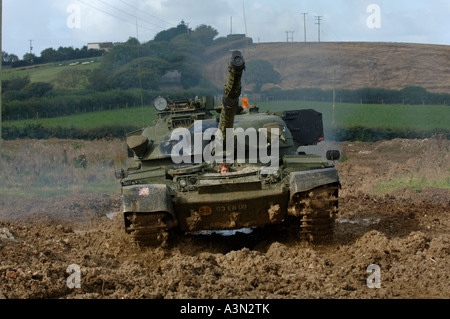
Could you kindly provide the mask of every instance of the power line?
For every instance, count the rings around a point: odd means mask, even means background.
[[[170,25],[175,26],[175,25],[169,22],[152,15],[126,2],[122,0],[120,0],[121,2],[138,11],[147,15],[160,21]]]
[[[137,20],[139,20],[157,27],[159,28],[163,28],[162,26],[154,24],[154,23],[147,22],[146,20],[141,19],[138,17],[125,11],[121,9],[111,5],[106,2],[101,0],[96,0],[111,8],[119,11],[127,15],[132,17]]]
[[[87,3],[80,0],[77,0],[80,2],[90,7],[103,13],[113,17],[115,18],[131,24],[135,25],[136,23],[123,18],[119,17],[101,9],[91,5]],[[137,25],[140,27],[146,29],[150,31],[157,32],[157,30],[151,29],[147,27],[141,25]]]

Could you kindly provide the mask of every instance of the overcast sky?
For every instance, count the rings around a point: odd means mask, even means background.
[[[378,41],[441,44],[450,45],[450,0],[253,0],[60,0],[3,0],[3,23],[2,50],[22,58],[25,53],[30,52],[30,39],[33,53],[39,56],[44,49],[51,47],[56,49],[61,46],[79,48],[91,42],[124,42],[130,37],[138,37],[141,42],[152,40],[157,33],[177,25],[182,19],[193,29],[202,24],[208,25],[216,29],[221,37],[231,33],[247,34],[256,42],[267,42],[304,41],[304,16],[306,20],[306,41],[318,41],[317,15],[321,17],[320,26],[321,41]]]

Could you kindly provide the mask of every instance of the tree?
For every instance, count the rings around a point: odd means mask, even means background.
[[[43,61],[43,62],[48,63],[46,62],[51,62],[59,60],[58,54],[56,50],[52,48],[47,48],[41,52],[41,57]]]
[[[191,30],[188,27],[186,23],[182,20],[178,26],[173,28],[168,29],[160,32],[155,36],[154,41],[160,42],[161,41],[170,41],[177,36],[181,34],[185,34],[190,33]]]
[[[103,66],[109,71],[116,70],[122,66],[141,56],[140,48],[141,46],[136,38],[129,38],[129,40],[122,44],[114,46],[105,56],[103,60]]]
[[[263,60],[253,60],[246,63],[246,71],[244,74],[244,79],[245,83],[249,84],[251,83],[255,84],[254,92],[260,92],[262,85],[268,83],[280,83],[280,74],[273,68],[272,64],[267,61]]]
[[[41,97],[45,95],[48,92],[53,89],[53,87],[50,83],[46,82],[31,82],[23,89],[32,97]]]
[[[33,64],[37,58],[35,54],[31,53],[26,53],[23,57],[23,61],[28,64]]]
[[[88,80],[90,74],[90,70],[70,69],[66,69],[58,72],[57,79],[58,87],[66,90],[84,86]]]
[[[121,89],[140,88],[141,84],[143,89],[158,89],[160,79],[163,74],[170,69],[170,64],[166,61],[162,59],[149,57],[144,57],[146,58],[135,59],[129,63],[123,66],[117,71],[112,74],[108,80],[108,84],[113,88]]]
[[[210,26],[209,26],[202,24],[196,28],[192,34],[192,37],[197,38],[202,44],[206,46],[210,46],[213,42],[214,38],[218,35],[218,31]]]
[[[405,104],[421,104],[425,102],[427,95],[427,91],[423,87],[417,86],[410,86],[403,88],[401,91],[401,95],[403,99]]]
[[[9,54],[6,52],[2,51],[2,65],[10,65],[14,62],[18,61],[19,59],[17,55],[13,54]]]
[[[97,91],[105,91],[109,89],[108,80],[109,73],[104,70],[103,68],[98,68],[100,69],[94,69],[88,76],[88,81],[90,85],[90,88]]]
[[[65,60],[67,60],[76,59],[77,57],[75,53],[75,51],[73,47],[59,47],[57,50],[58,58],[60,61]]]
[[[2,81],[2,91],[5,92],[9,90],[14,90],[19,91],[26,87],[31,81],[29,75],[26,75],[22,77],[14,77],[7,80]]]

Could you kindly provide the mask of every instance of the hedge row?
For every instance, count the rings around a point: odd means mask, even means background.
[[[450,94],[446,93],[432,93],[425,90],[424,88],[416,86],[410,86],[400,90],[394,90],[379,88],[364,88],[351,90],[347,89],[336,89],[336,102],[343,103],[381,104],[400,104],[419,105],[423,104],[428,105],[450,105]],[[275,88],[264,91],[265,94],[270,96],[277,100],[291,100],[314,101],[332,101],[333,97],[333,90],[325,90],[318,88],[304,88],[288,90],[283,90]]]
[[[56,95],[51,97],[33,98],[22,101],[15,100],[13,101],[5,101],[2,111],[2,116],[4,120],[14,120],[34,118],[46,118],[55,117],[93,111],[107,110],[113,108],[131,106],[140,104],[140,94],[136,90],[124,91],[116,90],[118,91],[89,93],[85,94],[78,94]]]
[[[52,91],[54,96],[37,97],[24,100],[8,100],[4,101],[2,109],[2,117],[4,121],[9,121],[39,118],[49,118],[89,112],[131,107],[139,105],[143,102],[148,106],[158,96],[168,96],[168,92],[131,89],[129,90],[115,90],[104,92],[81,91],[77,93],[66,94],[56,91]],[[183,98],[193,98],[196,96],[192,90],[184,90],[169,94],[172,99]],[[209,94],[212,92],[204,90],[199,93]],[[142,102],[141,99],[141,91],[142,93]]]
[[[137,126],[127,125],[118,125],[104,126],[92,128],[86,128],[82,129],[73,127],[63,127],[59,126],[55,127],[45,127],[41,124],[28,124],[23,127],[9,126],[2,126],[2,138],[6,140],[23,139],[27,138],[34,139],[48,139],[52,138],[65,139],[73,139],[94,140],[105,139],[124,138],[127,133],[136,130]]]
[[[27,138],[36,139],[47,139],[51,138],[68,139],[78,139],[89,140],[110,139],[117,138],[121,139],[125,137],[126,133],[136,130],[137,126],[127,125],[118,125],[104,126],[93,128],[81,129],[73,127],[45,127],[41,124],[28,124],[24,127],[4,126],[2,130],[2,138],[5,140],[10,140]],[[338,128],[333,130],[327,134],[327,139],[338,141],[353,141],[374,142],[380,140],[390,140],[395,138],[418,139],[429,138],[438,135],[450,140],[450,129],[417,130],[408,128],[402,128],[380,127],[372,128],[360,126],[352,126]]]
[[[181,98],[192,98],[196,96],[215,95],[215,90],[208,88],[201,89],[197,88],[194,94],[194,90],[185,90],[171,93],[158,91],[131,89],[127,90],[113,90],[105,92],[83,91],[68,93],[52,90],[42,97],[35,97],[22,100],[15,100],[5,99],[2,108],[2,118],[7,121],[37,118],[48,118],[88,112],[130,107],[141,104],[141,92],[144,104],[148,105],[159,95],[165,96],[169,94],[172,99]],[[437,105],[450,104],[450,94],[427,93],[423,88],[410,88],[399,91],[379,89],[339,90],[335,101],[350,103],[363,103],[394,104],[398,103],[407,104],[432,104]],[[332,90],[308,89],[287,90],[285,91],[273,89],[267,93],[277,100],[331,101],[332,97]],[[423,93],[417,96],[413,95],[419,91]],[[10,91],[10,95],[15,92]]]

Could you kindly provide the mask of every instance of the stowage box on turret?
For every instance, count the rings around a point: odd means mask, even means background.
[[[244,59],[240,51],[234,51],[228,67],[228,75],[221,106],[215,107],[213,97],[169,101],[160,97],[153,102],[159,113],[153,125],[127,134],[127,145],[135,160],[129,168],[116,171],[122,187],[122,200],[121,211],[123,215],[125,230],[141,244],[166,245],[173,232],[189,233],[205,230],[227,230],[257,227],[274,224],[287,225],[306,240],[324,239],[332,235],[338,205],[339,175],[332,162],[340,156],[338,151],[329,151],[325,159],[318,155],[307,154],[298,151],[300,146],[314,145],[324,140],[322,114],[310,109],[276,112],[259,112],[258,107],[244,107],[240,106],[241,80],[245,67]]]

